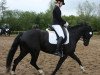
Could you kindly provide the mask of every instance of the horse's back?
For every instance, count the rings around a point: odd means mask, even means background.
[[[27,43],[25,44],[32,46],[30,45],[35,46],[39,45],[40,40],[39,42],[40,38],[40,30],[34,29],[30,30],[29,30],[23,33],[23,35],[21,37],[21,41],[25,43]]]

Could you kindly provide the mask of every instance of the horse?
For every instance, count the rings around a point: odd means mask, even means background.
[[[0,28],[0,35],[3,35],[8,36],[6,35],[10,36],[11,32],[11,29],[9,28]]]
[[[36,64],[40,51],[41,51],[51,54],[51,55],[55,53],[56,47],[58,45],[49,43],[48,39],[49,37],[49,35],[47,31],[43,30],[36,28],[38,29],[32,29],[25,32],[21,33],[17,36],[16,37],[9,51],[6,62],[6,69],[8,74],[9,72],[13,75],[15,74],[15,71],[18,64],[29,52],[31,56],[31,59],[30,64],[38,70],[38,71],[41,75],[45,75],[44,71],[37,65],[37,62]],[[84,46],[88,46],[89,44],[90,39],[93,35],[93,31],[91,27],[91,26],[88,25],[84,23],[85,24],[83,24],[79,23],[81,24],[72,27],[68,27],[69,35],[69,37],[70,39],[68,44],[63,44],[62,46],[64,55],[65,56],[61,57],[60,58],[54,71],[53,71],[51,75],[56,75],[57,70],[58,71],[62,64],[67,58],[69,56],[78,62],[79,65],[82,71],[85,72],[85,70],[82,64],[82,63],[75,53],[75,51],[77,43],[80,39],[81,37],[83,40],[83,42]],[[15,54],[15,53],[17,50],[18,46],[20,46],[20,53],[18,57],[14,60],[13,65],[12,64],[13,58]],[[11,67],[12,65],[12,69]]]

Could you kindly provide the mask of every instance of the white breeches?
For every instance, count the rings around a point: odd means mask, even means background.
[[[63,40],[65,38],[64,33],[60,25],[52,25],[52,26],[57,33],[59,37],[63,37]]]

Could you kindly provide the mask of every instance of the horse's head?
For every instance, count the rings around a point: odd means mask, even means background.
[[[88,46],[89,44],[90,39],[93,35],[93,31],[91,27],[92,26],[84,25],[84,26],[82,34],[83,32],[82,36],[83,40],[85,46]]]

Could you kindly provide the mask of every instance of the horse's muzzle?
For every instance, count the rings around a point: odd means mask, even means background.
[[[89,45],[89,41],[84,40],[86,41],[84,41],[84,46],[88,46]]]

